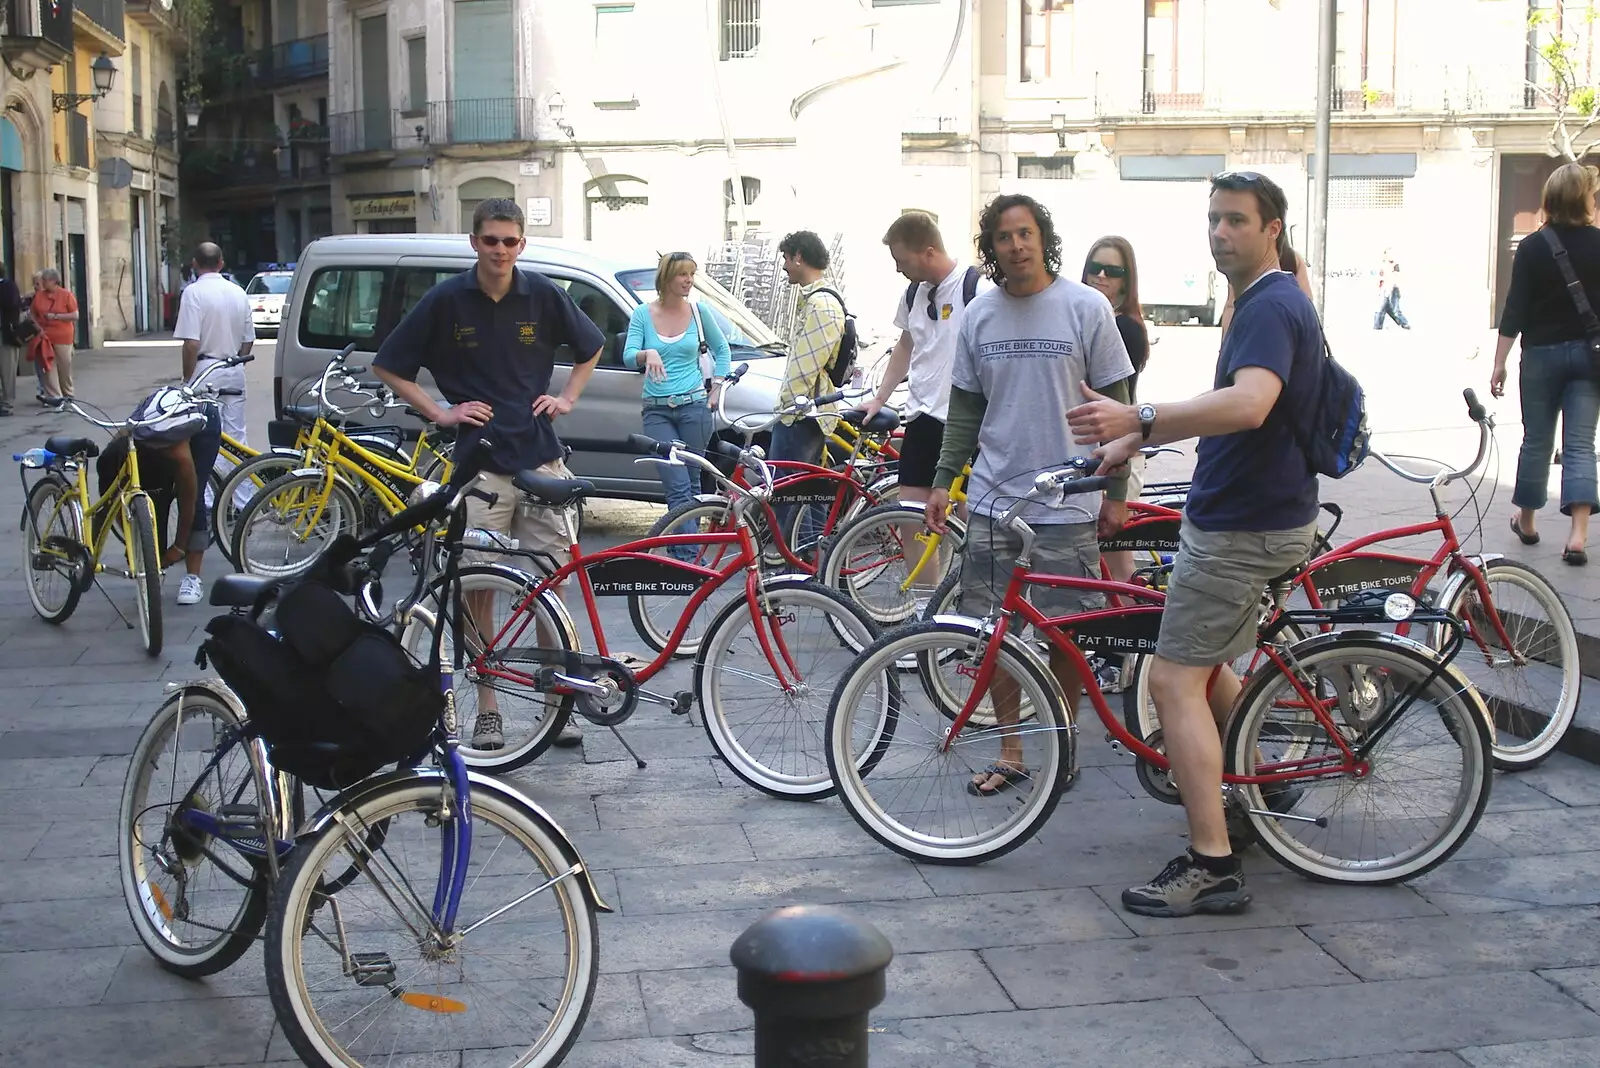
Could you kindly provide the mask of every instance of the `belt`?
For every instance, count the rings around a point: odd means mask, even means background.
[[[703,390],[697,390],[688,393],[662,397],[658,396],[643,396],[643,403],[644,407],[661,407],[675,408],[697,403],[705,403],[708,394]]]

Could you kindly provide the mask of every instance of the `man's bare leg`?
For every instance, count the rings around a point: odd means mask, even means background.
[[[1213,668],[1184,666],[1156,656],[1152,659],[1150,684],[1162,725],[1165,750],[1188,817],[1191,846],[1196,853],[1211,857],[1228,857],[1232,852],[1227,831],[1221,791],[1223,764],[1222,743],[1214,710],[1206,695]],[[1225,673],[1231,680],[1236,695],[1239,682],[1230,671]],[[1214,692],[1219,689],[1225,689],[1220,678]]]
[[[997,673],[991,683],[990,694],[998,725],[1016,728],[1020,721],[1020,686],[1010,673],[997,666]],[[1066,696],[1069,715],[1075,720],[1083,685],[1072,661],[1052,647],[1049,656],[1050,669]],[[1020,734],[1013,730],[1002,733],[1000,753],[996,766],[1018,771],[1026,771]],[[996,792],[1004,786],[1004,775],[980,772],[973,778],[973,783],[984,796]]]

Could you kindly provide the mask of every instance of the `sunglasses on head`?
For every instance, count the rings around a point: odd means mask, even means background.
[[[493,235],[475,235],[475,241],[487,247],[492,248],[502,245],[508,248],[514,248],[523,242],[523,237],[501,237]]]
[[[1086,268],[1086,274],[1091,276],[1101,274],[1114,279],[1123,279],[1128,277],[1129,272],[1126,266],[1104,264],[1098,261],[1090,260]]]

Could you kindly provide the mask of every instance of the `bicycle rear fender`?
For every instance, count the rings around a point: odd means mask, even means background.
[[[1438,652],[1425,643],[1388,632],[1352,628],[1335,632],[1319,633],[1290,646],[1289,653],[1297,658],[1338,641],[1343,636],[1356,636],[1403,648],[1431,659],[1438,659]],[[1454,663],[1444,665],[1441,673],[1471,704],[1487,727],[1492,740],[1498,731],[1493,716],[1478,690]],[[1236,708],[1243,705],[1236,702]]]
[[[569,835],[539,805],[499,779],[468,770],[468,778],[472,788],[493,794],[502,802],[518,810],[552,839],[562,854],[561,859],[577,868],[583,893],[598,912],[611,913],[616,911],[600,897],[590,871]],[[450,791],[449,777],[440,769],[397,769],[364,780],[335,797],[308,820],[301,836],[317,835],[325,830],[339,812],[355,807],[369,797],[393,786],[416,780],[435,780],[442,791]]]

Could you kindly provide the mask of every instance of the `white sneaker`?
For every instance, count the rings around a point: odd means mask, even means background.
[[[179,605],[194,605],[201,602],[203,595],[203,583],[200,576],[191,574],[185,574],[180,583],[175,601]]]

